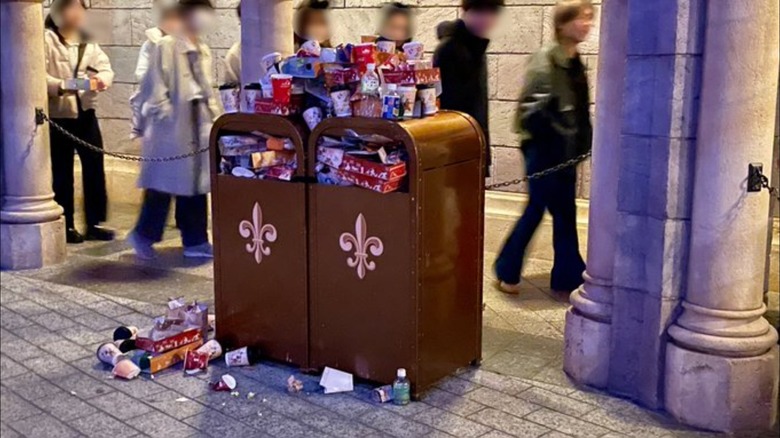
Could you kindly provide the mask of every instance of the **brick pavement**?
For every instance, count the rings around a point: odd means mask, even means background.
[[[4,437],[130,436],[307,437],[551,437],[695,437],[716,435],[687,429],[658,412],[647,411],[631,403],[574,386],[561,371],[563,315],[567,304],[545,291],[545,275],[530,275],[521,297],[506,297],[491,287],[492,278],[486,277],[486,297],[484,363],[480,369],[466,369],[442,382],[419,402],[406,407],[374,404],[369,397],[371,386],[360,383],[352,394],[324,395],[318,387],[318,376],[306,376],[288,367],[264,363],[256,366],[230,370],[237,380],[240,397],[210,391],[207,382],[227,371],[217,362],[206,374],[189,378],[176,371],[128,382],[112,379],[109,371],[93,356],[97,346],[120,324],[148,325],[172,290],[181,292],[189,298],[210,299],[211,265],[194,265],[183,262],[174,241],[167,241],[161,262],[151,265],[136,262],[122,243],[90,244],[75,250],[66,264],[36,271],[0,274],[0,390],[1,404],[0,433]],[[285,379],[294,373],[306,383],[302,394],[287,394]],[[248,392],[256,393],[255,399],[247,399]]]

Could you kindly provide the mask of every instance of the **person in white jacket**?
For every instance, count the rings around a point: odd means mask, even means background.
[[[140,84],[149,68],[150,58],[154,48],[164,36],[177,33],[180,29],[181,25],[178,10],[178,2],[175,0],[155,0],[153,4],[153,16],[156,18],[157,26],[146,30],[145,33],[147,40],[142,44],[136,66],[135,73],[136,81]],[[141,114],[142,103],[139,90],[130,97],[130,103],[132,111],[131,126],[131,140],[140,139],[143,135],[144,126]]]
[[[144,122],[143,155],[149,157],[162,157],[193,153],[190,157],[174,161],[142,163],[139,186],[145,190],[143,203],[138,221],[128,239],[139,258],[148,260],[157,257],[153,245],[162,239],[172,199],[176,202],[176,222],[181,234],[185,257],[213,257],[213,251],[207,234],[207,195],[210,190],[209,154],[194,152],[208,145],[211,128],[215,119],[221,115],[222,109],[213,86],[211,50],[200,38],[213,20],[213,7],[209,0],[178,0],[183,27],[181,31],[164,37],[153,48],[149,69],[144,76],[140,91]]]
[[[234,83],[241,84],[241,42],[239,38],[239,41],[233,44],[226,54],[224,61],[224,79],[225,83]],[[238,18],[241,19],[241,5],[240,1],[237,10]]]
[[[104,147],[96,112],[98,94],[111,86],[114,76],[109,58],[97,43],[92,42],[82,30],[85,21],[86,7],[84,0],[53,0],[45,25],[45,48],[49,113],[52,121],[82,140],[100,148]],[[52,128],[50,132],[54,199],[64,208],[67,243],[82,243],[84,239],[109,241],[115,237],[112,230],[100,226],[107,218],[107,197],[103,154],[86,148]],[[79,155],[82,166],[85,216],[87,228],[84,236],[76,229],[74,221],[74,150]]]

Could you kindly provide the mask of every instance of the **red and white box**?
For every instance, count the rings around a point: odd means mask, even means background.
[[[376,192],[385,194],[397,191],[400,187],[402,179],[398,179],[391,181],[387,181],[372,177],[336,169],[331,170],[336,173],[340,179],[351,183],[356,186],[371,190]]]
[[[151,353],[161,353],[203,340],[200,328],[189,328],[173,335],[157,340],[147,337],[138,337],[136,340],[136,347]]]

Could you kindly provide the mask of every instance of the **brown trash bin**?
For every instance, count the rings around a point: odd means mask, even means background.
[[[309,173],[314,176],[318,138],[324,135],[338,136],[348,128],[360,134],[379,134],[404,142],[408,155],[408,191],[382,194],[360,188],[313,184],[309,185],[311,364],[313,368],[334,367],[372,381],[388,383],[394,380],[397,368],[407,368],[415,398],[437,381],[459,368],[481,360],[484,178],[484,136],[474,119],[458,112],[442,112],[434,117],[398,122],[379,119],[349,118],[327,119],[316,128],[309,140]]]
[[[222,117],[216,121],[211,134],[212,156],[212,206],[213,212],[215,305],[217,325],[216,337],[226,349],[250,346],[259,348],[263,357],[308,368],[308,361],[307,222],[305,142],[308,130],[286,118],[272,115],[230,114]],[[241,178],[219,174],[220,152],[217,140],[223,135],[248,133],[258,131],[275,136],[290,138],[296,146],[298,167],[293,182]]]

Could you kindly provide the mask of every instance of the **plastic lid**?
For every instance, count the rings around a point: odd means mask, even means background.
[[[399,368],[397,371],[397,377],[402,378],[406,378],[407,374],[406,369],[402,368]]]
[[[387,88],[389,91],[393,91],[397,90],[397,84],[394,84],[390,83],[392,84],[387,84]]]

